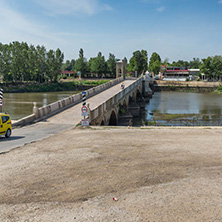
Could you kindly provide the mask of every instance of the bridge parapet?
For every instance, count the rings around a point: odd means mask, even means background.
[[[146,81],[152,84],[153,84],[154,80],[153,81],[153,77],[148,74],[144,75],[143,76],[144,81]]]
[[[130,85],[121,91],[116,94],[111,98],[106,101],[94,109],[92,110],[90,110],[89,119],[90,123],[95,124],[96,124],[96,119],[97,119],[102,115],[105,113],[106,113],[116,107],[122,99],[128,95],[140,85],[142,86],[143,78],[144,77],[140,77],[134,82]]]
[[[41,120],[49,117],[60,112],[81,102],[82,100],[82,93],[77,93],[79,94],[76,94],[58,101],[45,106],[40,108],[36,107],[33,110],[33,114],[31,114],[31,115],[18,120],[17,121],[13,123],[13,127],[16,127],[26,125],[36,121],[40,121]],[[104,84],[92,88],[88,90],[86,90],[86,94],[87,98],[89,98],[123,81],[123,77],[120,77]]]

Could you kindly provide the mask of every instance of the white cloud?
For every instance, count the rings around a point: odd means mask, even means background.
[[[222,0],[219,0],[218,3],[218,4],[222,4]]]
[[[59,42],[63,42],[62,38],[58,36],[54,35],[43,25],[41,25],[35,22],[31,21],[31,19],[22,14],[17,12],[13,10],[8,6],[4,0],[0,0],[0,19],[1,23],[0,36],[0,40],[3,44],[7,44],[14,41],[26,42],[30,44],[41,45],[45,45],[46,47],[55,48],[52,46],[55,46]]]
[[[166,7],[162,6],[156,9],[158,12],[162,12],[166,9],[164,8]]]
[[[105,11],[112,10],[111,6],[104,4],[100,3],[99,0],[33,0],[41,6],[46,10],[48,14],[52,16],[60,14],[61,15],[71,15],[77,13],[77,14],[81,13],[89,15],[92,15],[97,13],[101,11]]]

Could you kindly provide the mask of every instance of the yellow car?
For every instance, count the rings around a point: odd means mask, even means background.
[[[0,135],[5,135],[6,138],[9,138],[10,137],[12,132],[11,119],[9,114],[4,113],[0,113]]]

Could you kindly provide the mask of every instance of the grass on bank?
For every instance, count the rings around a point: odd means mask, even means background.
[[[54,83],[50,82],[46,83],[28,82],[22,83],[10,83],[0,84],[0,87],[3,88],[4,92],[11,92],[9,93],[18,92],[47,92],[66,91],[70,91],[77,90],[83,86],[94,87],[110,81],[108,80],[80,80],[75,80],[77,81],[60,82]]]
[[[222,86],[221,86],[217,87],[217,89],[213,92],[216,93],[221,94],[222,92]]]
[[[173,120],[187,118],[185,119],[190,118],[195,118],[199,115],[195,114],[174,114],[164,113],[160,113],[156,112],[155,114],[154,112],[153,118],[156,120],[167,120],[165,121]]]

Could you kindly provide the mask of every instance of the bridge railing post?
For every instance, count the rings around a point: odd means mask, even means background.
[[[37,120],[39,117],[39,108],[37,106],[37,102],[33,102],[33,106],[34,104],[33,109],[33,113],[35,116]]]

